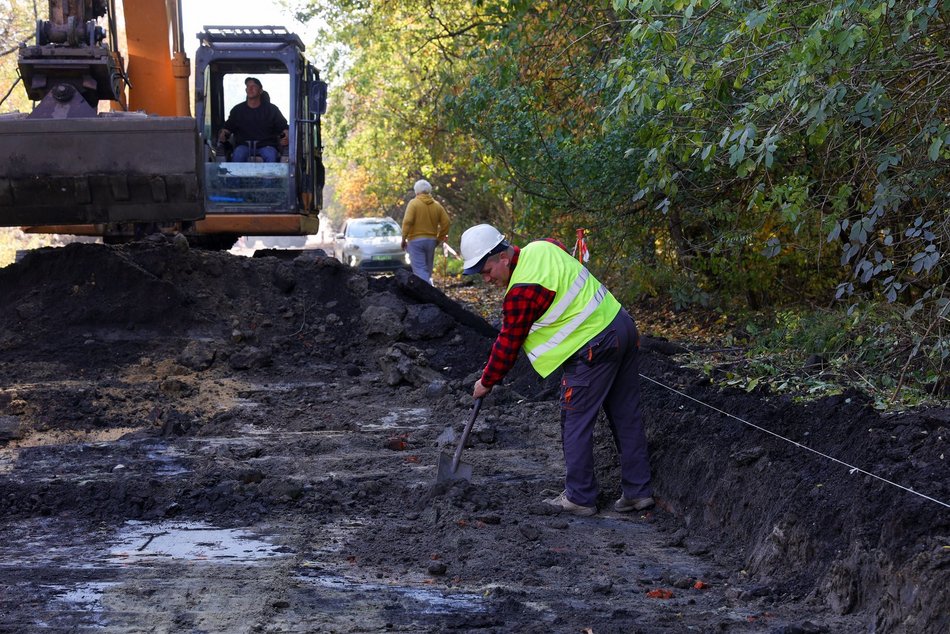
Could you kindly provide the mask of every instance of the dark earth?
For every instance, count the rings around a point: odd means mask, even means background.
[[[0,273],[0,632],[447,632],[928,632],[950,632],[950,490],[947,462],[950,409],[933,409],[883,415],[859,392],[813,401],[723,388],[676,361],[677,345],[644,336],[640,372],[658,506],[625,516],[611,510],[619,491],[618,469],[606,423],[598,431],[599,514],[588,519],[553,512],[539,502],[560,492],[562,477],[556,379],[542,383],[524,361],[486,401],[462,459],[474,465],[472,482],[435,483],[440,449],[451,451],[472,409],[471,389],[493,342],[491,324],[408,273],[372,278],[310,251],[296,258],[251,258],[189,249],[186,242],[159,237],[123,247],[83,244],[34,251]]]

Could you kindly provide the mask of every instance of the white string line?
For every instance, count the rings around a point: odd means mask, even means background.
[[[653,383],[706,407],[735,420],[804,449],[827,459],[845,466],[851,469],[850,473],[859,472],[933,502],[950,509],[950,505],[944,502],[916,491],[910,488],[894,482],[828,455],[758,425],[754,424],[704,402],[642,374],[638,375]]]

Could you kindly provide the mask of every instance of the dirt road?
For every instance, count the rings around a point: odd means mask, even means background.
[[[683,393],[781,435],[943,501],[950,498],[946,464],[947,409],[881,417],[856,393],[802,406],[790,399],[720,390],[645,344],[642,365],[644,402],[659,506],[654,511],[624,516],[608,510],[618,488],[618,471],[605,425],[598,432],[601,513],[589,519],[552,513],[539,500],[560,490],[562,474],[556,392],[524,366],[488,398],[465,455],[476,467],[473,482],[434,486],[438,451],[460,431],[469,413],[472,385],[491,345],[490,326],[445,298],[428,295],[405,277],[368,278],[326,258],[252,259],[198,251],[157,239],[126,247],[79,245],[36,252],[0,273],[0,631],[213,632],[432,632],[476,630],[490,632],[946,632],[950,610],[950,513],[938,504],[820,458],[683,397]]]

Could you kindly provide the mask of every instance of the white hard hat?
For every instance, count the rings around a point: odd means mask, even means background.
[[[509,247],[504,236],[494,227],[487,224],[479,224],[468,229],[461,235],[460,248],[464,269],[463,273],[467,275],[480,273],[486,258]]]

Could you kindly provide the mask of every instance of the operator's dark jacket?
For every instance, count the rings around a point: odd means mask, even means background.
[[[289,126],[278,107],[263,99],[258,108],[250,108],[246,102],[241,102],[232,108],[224,127],[238,137],[234,146],[250,141],[257,141],[257,147],[278,147],[280,134]]]

